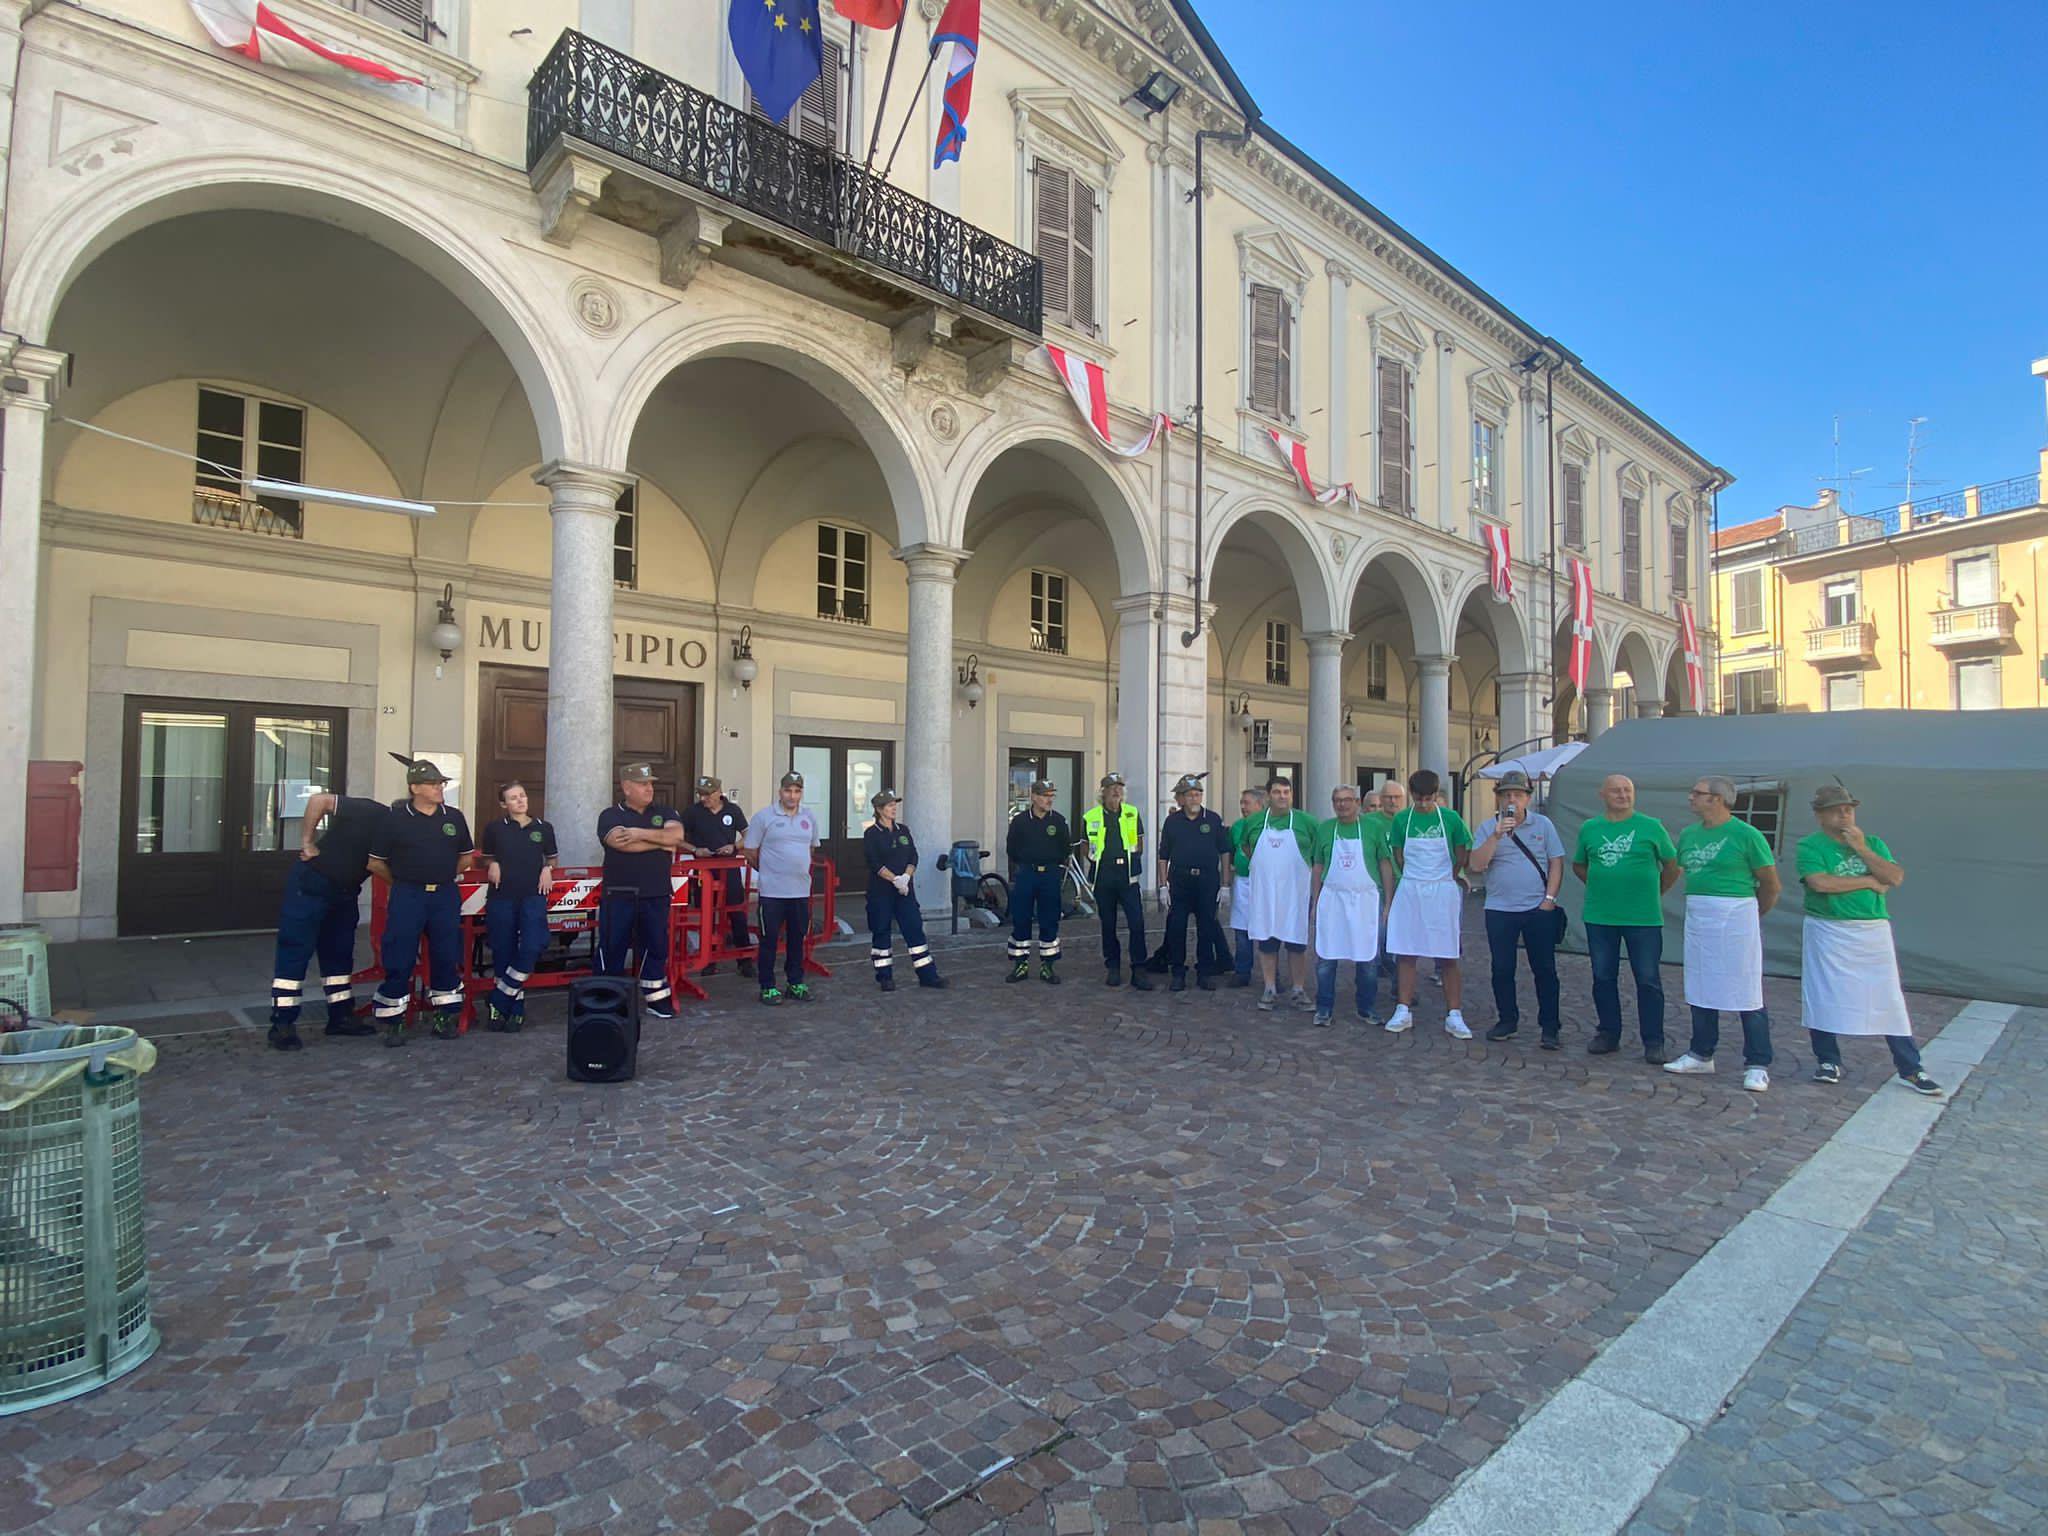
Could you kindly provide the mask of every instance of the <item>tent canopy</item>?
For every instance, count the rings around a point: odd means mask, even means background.
[[[1533,781],[1553,776],[1585,750],[1588,743],[1571,741],[1556,746],[1498,761],[1479,770],[1479,778],[1497,779],[1512,770],[1521,770]]]
[[[1790,976],[1799,974],[1803,893],[1796,872],[1796,844],[1819,827],[1809,804],[1816,789],[1839,780],[1859,798],[1858,824],[1889,845],[1909,878],[1888,900],[1903,980],[1908,989],[2036,1006],[2048,1005],[2048,945],[2043,942],[2042,894],[2048,885],[2048,710],[1862,711],[1826,714],[1692,717],[1631,721],[1607,731],[1556,777],[1547,809],[1570,851],[1584,820],[1604,813],[1597,794],[1603,778],[1617,772],[1635,781],[1638,811],[1662,820],[1674,836],[1691,821],[1687,792],[1702,774],[1728,775],[1742,792],[1738,812],[1764,832],[1776,851],[1785,896],[1763,923],[1766,972]],[[1667,921],[1683,927],[1683,881],[1666,898]],[[1575,932],[1584,886],[1566,879]]]

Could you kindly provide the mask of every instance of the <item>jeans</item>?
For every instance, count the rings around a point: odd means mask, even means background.
[[[1499,1026],[1512,1029],[1519,1026],[1520,1015],[1517,993],[1517,946],[1526,947],[1537,998],[1539,1031],[1544,1037],[1555,1037],[1560,1031],[1560,986],[1555,960],[1556,913],[1538,908],[1521,911],[1486,909],[1484,914],[1491,961],[1491,979]]]
[[[1660,970],[1663,935],[1662,925],[1612,925],[1586,924],[1587,942],[1593,977],[1592,991],[1599,1033],[1618,1040],[1622,1031],[1618,980],[1621,950],[1626,945],[1631,973],[1635,983],[1640,1033],[1645,1048],[1664,1042],[1664,993]]]
[[[308,959],[317,953],[330,1023],[345,1023],[352,1015],[354,938],[358,924],[358,898],[356,889],[343,890],[304,862],[294,864],[288,875],[277,935],[273,973],[271,1023],[296,1024],[300,1011],[302,983]]]
[[[1918,1074],[1922,1065],[1920,1052],[1910,1035],[1889,1035],[1884,1037],[1897,1072],[1902,1078]],[[1818,1063],[1840,1065],[1840,1036],[1829,1031],[1809,1030],[1810,1040]]]
[[[1007,948],[1010,960],[1028,960],[1033,923],[1035,917],[1041,960],[1057,960],[1059,953],[1060,899],[1064,870],[1060,867],[1042,868],[1026,865],[1015,869],[1010,894],[1011,937]]]
[[[1175,976],[1184,977],[1187,970],[1187,927],[1191,917],[1196,927],[1195,968],[1198,976],[1220,973],[1230,954],[1216,913],[1220,879],[1213,874],[1186,877],[1176,874],[1171,881],[1165,940],[1169,967]]]
[[[429,1006],[437,1011],[459,1007],[462,1003],[460,894],[456,883],[449,880],[430,890],[418,883],[394,882],[389,892],[380,957],[385,976],[374,997],[374,1011],[379,1020],[388,1025],[402,1019],[408,1006],[423,933],[429,954]]]
[[[1353,962],[1355,993],[1358,1017],[1370,1021],[1377,996],[1379,981],[1377,960]],[[1334,1012],[1340,960],[1319,958],[1316,963],[1316,1013],[1327,1017]]]
[[[1741,1011],[1740,1017],[1744,1040],[1744,1067],[1764,1068],[1771,1065],[1774,1058],[1767,1009]],[[1704,1060],[1713,1058],[1719,1042],[1720,1016],[1719,1011],[1691,1006],[1692,1032],[1689,1053]]]
[[[1093,894],[1097,902],[1105,966],[1113,970],[1122,968],[1122,949],[1117,930],[1120,913],[1129,936],[1134,967],[1142,964],[1147,954],[1142,891],[1138,885],[1128,880],[1110,880],[1097,883]]]
[[[630,956],[636,949],[640,957],[639,972],[642,1004],[666,1005],[672,994],[668,977],[671,901],[665,897],[643,898],[629,888],[601,896],[598,918],[598,944],[595,969],[599,974],[628,975]]]
[[[795,986],[803,981],[804,949],[810,921],[810,900],[808,896],[787,898],[760,897],[758,902],[760,935],[757,957],[758,983],[764,991],[774,986],[774,968],[779,943],[785,949],[785,973],[788,986]]]
[[[495,983],[495,1002],[502,1014],[513,1020],[523,1019],[525,986],[548,939],[547,898],[533,892],[524,896],[495,892],[484,910]]]

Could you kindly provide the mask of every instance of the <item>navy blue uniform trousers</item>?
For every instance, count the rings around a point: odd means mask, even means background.
[[[1032,866],[1020,866],[1011,885],[1010,910],[1012,932],[1007,952],[1012,959],[1028,958],[1033,920],[1035,916],[1041,959],[1056,959],[1059,953],[1060,895],[1064,872],[1063,866],[1042,870]]]
[[[303,980],[308,960],[317,955],[330,1023],[344,1022],[352,1015],[354,943],[358,922],[358,891],[343,890],[303,861],[289,871],[278,927],[273,971],[271,1023],[295,1024],[300,1012]]]
[[[640,957],[639,972],[642,1003],[665,1004],[672,994],[668,979],[670,902],[666,894],[653,900],[622,892],[602,897],[599,912],[599,944],[596,968],[600,974],[628,975],[631,954],[636,951]]]
[[[418,883],[394,882],[390,889],[380,959],[385,976],[375,995],[375,1014],[385,1024],[402,1017],[406,1011],[423,933],[429,952],[429,1005],[437,1010],[458,1007],[462,1001],[460,978],[461,925],[459,888],[452,879],[431,890]]]
[[[486,929],[496,985],[496,1004],[502,1013],[513,1019],[522,1019],[525,987],[548,940],[548,899],[536,893],[520,896],[494,892],[485,907]]]
[[[871,959],[878,978],[893,974],[892,929],[900,929],[914,969],[922,971],[934,963],[927,941],[922,912],[913,888],[910,894],[899,894],[891,883],[870,883],[866,898],[867,919],[871,932]]]

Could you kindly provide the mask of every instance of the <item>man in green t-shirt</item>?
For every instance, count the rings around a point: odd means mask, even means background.
[[[1858,800],[1838,782],[1820,787],[1811,803],[1822,831],[1803,839],[1796,850],[1797,869],[1805,890],[1801,1005],[1817,1061],[1814,1081],[1827,1084],[1840,1082],[1840,1035],[1884,1035],[1899,1079],[1921,1095],[1938,1095],[1942,1088],[1922,1070],[1900,982],[1886,896],[1905,880],[1905,872],[1882,839],[1865,833],[1857,823]]]
[[[1639,1029],[1646,1062],[1664,1063],[1664,992],[1660,974],[1663,934],[1662,894],[1678,880],[1677,850],[1661,822],[1635,811],[1635,787],[1628,777],[1614,773],[1601,783],[1603,814],[1582,824],[1572,857],[1573,872],[1587,887],[1582,915],[1593,976],[1592,994],[1598,1023],[1588,1054],[1617,1052],[1622,1028],[1619,992],[1620,955],[1625,946],[1637,997]]]
[[[1248,933],[1250,913],[1249,859],[1245,849],[1246,838],[1252,836],[1266,803],[1266,790],[1260,786],[1249,786],[1240,794],[1240,817],[1228,828],[1233,854],[1230,912],[1230,926],[1234,935],[1234,971],[1231,987],[1245,987],[1250,984],[1257,950]]]
[[[1684,873],[1686,902],[1684,987],[1693,1022],[1689,1050],[1664,1069],[1675,1074],[1712,1073],[1719,1039],[1720,1014],[1725,1010],[1739,1014],[1744,1036],[1744,1088],[1756,1092],[1767,1091],[1773,1054],[1763,994],[1760,922],[1781,894],[1775,856],[1768,842],[1753,826],[1732,816],[1737,793],[1732,779],[1710,774],[1697,780],[1689,798],[1696,822],[1682,831],[1677,844],[1678,861]]]

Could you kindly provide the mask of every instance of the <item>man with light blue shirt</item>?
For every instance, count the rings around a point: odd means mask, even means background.
[[[757,964],[761,1003],[778,1006],[784,999],[807,1003],[813,996],[804,978],[804,950],[810,919],[813,853],[821,839],[817,816],[803,805],[804,779],[793,770],[782,777],[776,803],[753,819],[744,833],[745,854],[757,872],[760,937]],[[786,949],[786,987],[776,987],[774,969],[779,939]]]
[[[1467,868],[1485,878],[1485,914],[1497,1022],[1485,1038],[1500,1042],[1517,1034],[1520,1019],[1516,977],[1518,946],[1527,951],[1537,997],[1541,1049],[1557,1051],[1560,1026],[1560,985],[1554,956],[1559,924],[1557,898],[1563,875],[1566,851],[1550,818],[1530,809],[1531,784],[1521,770],[1509,770],[1497,780],[1498,813],[1480,825]]]

